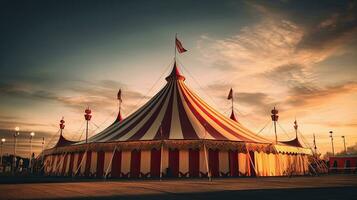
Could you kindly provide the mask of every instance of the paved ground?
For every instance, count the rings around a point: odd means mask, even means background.
[[[302,200],[311,199],[357,199],[357,175],[328,175],[330,176],[312,177],[292,177],[248,178],[214,179],[211,183],[204,179],[186,180],[172,180],[156,181],[152,180],[130,181],[91,181],[83,182],[35,183],[13,184],[0,184],[0,200],[11,199],[140,199],[206,199],[241,199],[245,198],[254,199],[298,199]]]

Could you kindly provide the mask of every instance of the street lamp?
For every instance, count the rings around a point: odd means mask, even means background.
[[[4,138],[2,138],[0,144],[0,157],[1,155],[0,160],[0,165],[2,165],[3,152],[2,151],[3,144],[5,143],[6,139]]]
[[[29,167],[31,170],[32,166],[32,164],[31,166],[32,162],[32,139],[35,135],[34,131],[33,133],[32,131],[30,134],[30,152]]]
[[[333,138],[333,134],[332,136],[333,132],[334,131],[329,131],[331,140],[332,148],[332,154],[335,155],[334,153],[334,149]]]
[[[19,127],[15,127],[15,132],[13,136],[14,136],[14,151],[13,166],[13,172],[15,172],[16,164],[16,159],[17,161],[16,156],[16,150],[17,140],[17,136],[19,136],[20,132],[19,134],[20,129]]]
[[[343,140],[344,146],[344,151],[346,155],[347,153],[347,152],[345,140],[345,136],[341,136]]]

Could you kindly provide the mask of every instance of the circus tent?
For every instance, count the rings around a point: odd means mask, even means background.
[[[144,105],[123,120],[120,111],[115,122],[86,141],[72,142],[45,150],[44,167],[45,173],[51,175],[61,175],[74,176],[139,178],[152,177],[210,177],[233,176],[279,176],[291,174],[306,174],[308,170],[308,157],[312,152],[308,149],[285,143],[277,143],[258,135],[244,127],[236,118],[233,112],[230,117],[226,117],[210,106],[185,84],[185,78],[180,72],[175,61],[171,72],[166,78],[167,84]]]

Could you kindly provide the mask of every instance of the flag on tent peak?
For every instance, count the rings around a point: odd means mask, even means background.
[[[176,47],[179,53],[183,53],[187,51],[183,46],[181,42],[181,41],[178,40],[176,36],[175,41]]]
[[[121,102],[122,102],[121,94],[121,90],[120,88],[117,95],[117,99]]]
[[[229,100],[233,98],[233,92],[232,88],[231,88],[228,95],[227,99]]]

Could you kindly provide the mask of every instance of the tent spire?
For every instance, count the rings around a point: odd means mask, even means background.
[[[185,78],[183,75],[182,76],[177,66],[177,64],[175,60],[173,68],[170,74],[166,78],[167,81],[176,80],[183,80],[184,82]]]
[[[230,119],[235,120],[233,121],[237,121],[237,120],[234,114],[234,100],[233,89],[231,88],[228,95],[227,99],[230,100],[231,100],[231,114]]]
[[[316,145],[315,134],[313,134],[313,142],[314,146],[315,154],[317,154],[317,146]]]
[[[116,122],[121,122],[123,119],[121,115],[121,108],[122,100],[121,93],[121,89],[119,89],[117,96],[118,103],[118,107],[119,111],[117,117]]]
[[[298,131],[298,125],[295,117],[294,126],[294,127],[296,135],[296,139],[298,139],[298,133],[297,135]]]
[[[60,125],[59,123],[60,129],[60,135],[61,137],[63,133],[63,129],[65,128],[64,122],[65,124],[64,118],[63,116],[61,120],[60,121]]]

